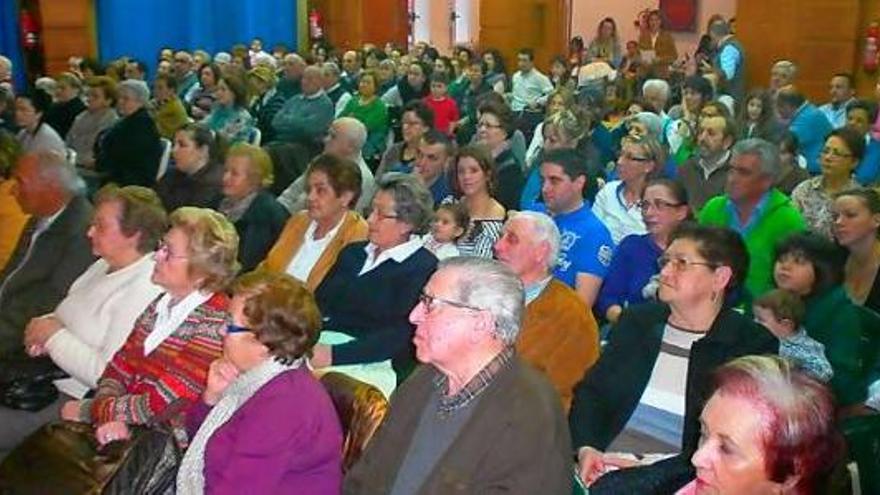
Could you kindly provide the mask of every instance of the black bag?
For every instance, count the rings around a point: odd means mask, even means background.
[[[34,412],[43,409],[57,400],[59,393],[52,381],[67,377],[67,373],[57,367],[50,358],[46,357],[31,358],[27,357],[13,357],[0,361],[0,405],[12,409]]]

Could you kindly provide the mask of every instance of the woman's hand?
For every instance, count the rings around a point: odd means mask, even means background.
[[[622,312],[623,308],[619,305],[616,304],[609,307],[606,311],[606,318],[610,323],[615,324],[617,323]]]
[[[26,349],[37,346],[43,347],[47,341],[59,331],[63,326],[60,320],[53,316],[44,316],[40,317],[32,318],[26,327],[24,335],[24,345]]]
[[[125,440],[129,438],[131,434],[130,431],[125,423],[120,421],[112,421],[104,424],[98,427],[95,433],[96,439],[101,446],[103,446],[111,442],[121,440]]]
[[[331,366],[332,364],[332,352],[330,346],[322,344],[317,344],[313,347],[312,356],[309,361],[313,369],[318,369]]]
[[[238,369],[229,361],[225,358],[219,358],[211,363],[208,374],[206,389],[203,393],[203,401],[208,405],[213,406],[219,401],[227,387],[236,379],[239,373]]]
[[[580,449],[578,453],[578,473],[580,477],[587,486],[591,485],[606,473],[612,470],[628,468],[635,466],[640,463],[636,460],[604,453],[588,446]]]
[[[82,406],[81,401],[67,401],[62,407],[60,413],[61,419],[69,421],[80,421],[80,411]]]

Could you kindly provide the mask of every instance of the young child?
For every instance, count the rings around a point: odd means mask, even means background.
[[[801,325],[805,312],[804,302],[795,294],[786,290],[775,289],[757,298],[753,304],[753,311],[757,322],[764,326],[780,340],[779,356],[795,362],[819,380],[826,382],[830,380],[833,374],[831,366],[825,355],[823,345],[809,336]]]
[[[469,215],[465,206],[461,203],[440,204],[437,209],[432,224],[432,231],[424,236],[424,246],[440,260],[451,257],[458,256],[459,252],[456,246],[456,242],[465,232],[469,223]]]
[[[452,136],[454,132],[454,124],[457,123],[460,117],[458,108],[456,102],[448,95],[449,75],[442,73],[438,73],[431,76],[431,94],[425,97],[424,102],[434,111],[434,128],[447,135]]]

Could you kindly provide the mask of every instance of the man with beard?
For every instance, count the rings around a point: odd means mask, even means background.
[[[730,150],[735,141],[736,126],[732,120],[724,116],[716,116],[701,119],[698,126],[697,143],[699,153],[682,164],[678,171],[679,178],[687,191],[690,204],[694,211],[698,212],[709,199],[715,196],[723,194],[729,168]]]

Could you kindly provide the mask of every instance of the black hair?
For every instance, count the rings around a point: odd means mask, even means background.
[[[782,258],[789,255],[795,256],[809,262],[813,267],[815,279],[809,295],[813,295],[824,292],[832,287],[842,284],[844,280],[844,266],[846,258],[846,251],[842,248],[823,236],[815,233],[807,232],[793,234],[783,240],[776,246],[774,259],[776,263]]]
[[[847,104],[846,109],[846,114],[855,109],[859,109],[865,111],[869,118],[869,122],[872,123],[876,121],[878,113],[878,108],[877,104],[869,100],[859,98],[861,99],[856,99]]]
[[[556,149],[544,153],[542,157],[541,163],[551,163],[560,166],[565,174],[572,180],[576,180],[578,177],[583,176],[589,180],[589,171],[583,156],[575,150],[569,149]]]
[[[713,97],[713,88],[710,82],[704,77],[700,75],[693,75],[686,78],[683,84],[683,88],[693,90],[701,94],[703,103],[710,101]]]
[[[837,137],[843,141],[856,161],[860,161],[864,156],[866,146],[864,136],[857,131],[849,127],[841,127],[843,128],[834,129],[826,138],[826,142],[829,137]]]
[[[401,116],[408,112],[412,112],[428,127],[433,127],[434,123],[434,113],[432,109],[421,100],[413,100],[406,104],[401,112]]]
[[[670,238],[670,242],[680,239],[687,239],[693,241],[697,244],[697,251],[712,267],[728,266],[732,272],[732,276],[725,289],[725,305],[729,306],[737,303],[745,285],[749,269],[750,257],[743,238],[735,231],[726,227],[701,225],[691,222],[684,222],[676,228]]]

